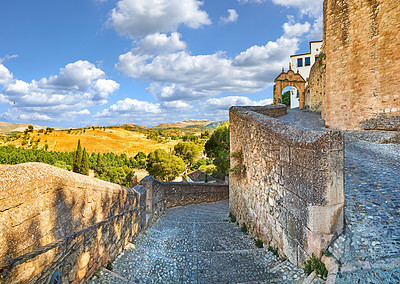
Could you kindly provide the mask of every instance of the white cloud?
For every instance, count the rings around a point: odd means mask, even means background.
[[[220,22],[221,24],[225,24],[229,23],[236,22],[239,16],[235,9],[228,9],[228,16],[224,17],[220,17]]]
[[[143,113],[147,113],[156,114],[161,112],[160,104],[155,104],[144,101],[140,101],[135,99],[128,98],[118,101],[117,103],[112,105],[107,109],[105,109],[101,112],[95,114],[95,117],[109,117],[117,115],[128,115],[128,116],[132,115],[139,116]]]
[[[175,110],[186,111],[192,109],[192,107],[189,103],[179,100],[177,101],[168,101],[163,103],[162,106],[163,107],[171,110]]]
[[[313,17],[319,17],[322,13],[323,0],[272,0],[273,3],[287,7],[292,7],[297,8],[300,10],[301,14],[305,14],[310,16]]]
[[[238,0],[239,4],[255,3],[258,4],[265,2],[267,0]]]
[[[115,29],[118,34],[127,36],[132,39],[156,33],[174,32],[181,25],[186,25],[187,27],[196,29],[204,25],[212,24],[206,12],[200,9],[202,2],[194,0],[187,0],[183,1],[179,0],[121,0],[117,3],[117,7],[112,10],[107,25]]]
[[[324,17],[320,16],[314,22],[310,32],[309,32],[308,36],[307,36],[309,40],[321,40],[323,37],[323,18]]]
[[[7,103],[11,106],[2,116],[11,120],[47,120],[51,119],[60,120],[62,117],[74,115],[88,115],[87,107],[106,103],[109,96],[119,89],[119,84],[112,80],[108,79],[103,71],[97,68],[91,63],[87,61],[78,61],[73,63],[68,64],[63,68],[61,68],[59,74],[38,80],[40,81],[33,80],[29,83],[21,80],[15,79],[11,73],[2,65],[0,65],[2,90],[0,98],[0,102]]]
[[[4,65],[0,63],[0,85],[3,85],[10,81],[13,77],[11,73]]]
[[[309,32],[311,27],[310,23],[306,22],[304,24],[291,22],[287,23],[284,23],[283,28],[286,37],[300,37],[305,34]]]
[[[186,43],[180,40],[181,36],[178,32],[174,32],[169,36],[162,34],[158,33],[149,35],[144,38],[140,40],[137,46],[134,50],[136,54],[164,54],[186,49]]]
[[[275,4],[283,6],[295,8],[299,9],[301,14],[316,18],[320,16],[321,16],[322,12],[323,0],[270,0]],[[266,0],[238,0],[239,5],[240,4],[252,4],[250,3],[260,4],[268,1]]]
[[[52,76],[48,79],[44,78],[39,82],[44,85],[62,87],[70,89],[74,89],[83,91],[87,89],[95,80],[105,78],[105,73],[101,70],[95,67],[91,62],[85,61],[80,60],[73,63],[68,63],[65,67],[60,69],[59,75]]]
[[[5,61],[11,59],[18,58],[18,55],[14,54],[16,55],[6,55],[4,56],[6,57],[0,58],[0,64],[1,64]]]
[[[208,99],[205,103],[204,101],[203,105],[204,107],[208,109],[223,110],[227,110],[232,106],[261,106],[268,105],[272,103],[273,103],[273,99],[267,99],[258,101],[254,101],[247,97],[241,96],[230,96],[226,97]]]
[[[163,101],[186,100],[200,100],[226,92],[236,93],[257,92],[272,84],[274,79],[281,68],[287,64],[288,57],[297,50],[298,39],[281,37],[275,42],[269,42],[263,46],[253,46],[234,58],[226,58],[225,54],[220,52],[210,55],[191,55],[185,51],[155,56],[149,55],[137,55],[132,51],[120,56],[116,68],[132,78],[139,78],[151,83],[147,91],[152,94],[158,99]]]

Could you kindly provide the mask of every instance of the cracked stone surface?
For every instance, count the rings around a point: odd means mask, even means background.
[[[241,232],[237,225],[228,221],[228,214],[229,204],[227,200],[222,202],[193,205],[168,209],[153,225],[137,238],[134,244],[135,248],[125,250],[113,263],[113,273],[103,271],[93,278],[90,283],[301,283],[306,277],[303,270],[286,261],[275,256],[265,248],[260,249],[255,246],[254,241],[251,237]],[[319,283],[319,279],[315,279],[313,283]]]
[[[334,243],[329,250],[341,264],[340,272],[337,276],[336,283],[400,283],[400,144],[379,144],[373,142],[380,141],[390,141],[391,137],[400,136],[399,132],[382,133],[381,131],[345,131],[345,235],[339,237]],[[283,122],[307,130],[325,130],[323,121],[315,114],[298,110],[290,110],[287,115],[277,118]]]

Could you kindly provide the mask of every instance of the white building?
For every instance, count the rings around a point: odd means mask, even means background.
[[[295,55],[291,55],[291,63],[293,71],[295,72],[299,71],[300,75],[306,80],[307,83],[310,72],[312,66],[318,58],[322,50],[322,41],[311,41],[310,44],[310,53]]]
[[[291,55],[291,63],[292,69],[295,73],[299,72],[301,76],[305,79],[307,85],[308,80],[310,72],[312,66],[318,58],[322,50],[322,41],[311,41],[310,44],[310,53],[295,55]],[[299,94],[297,89],[293,87],[290,91],[290,108],[295,108],[299,107]]]

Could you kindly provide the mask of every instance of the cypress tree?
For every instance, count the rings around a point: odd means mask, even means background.
[[[81,171],[80,173],[85,175],[89,175],[89,170],[88,155],[85,149],[83,150],[81,166]]]
[[[97,162],[97,167],[101,167],[102,165],[101,159],[101,155],[102,154],[98,153]]]
[[[78,140],[78,145],[76,151],[74,153],[73,171],[73,172],[80,173],[81,173],[82,162],[82,158],[83,154],[80,142],[80,140]]]

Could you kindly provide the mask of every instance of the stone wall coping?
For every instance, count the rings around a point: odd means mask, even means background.
[[[234,113],[242,118],[252,120],[263,126],[267,127],[277,133],[291,140],[298,142],[313,143],[320,139],[325,135],[334,136],[341,132],[337,130],[323,130],[319,131],[311,130],[304,130],[285,124],[274,118],[266,115],[261,114],[255,111],[257,109],[276,108],[280,106],[275,106],[270,106],[258,107],[236,106],[230,108],[230,112]]]

